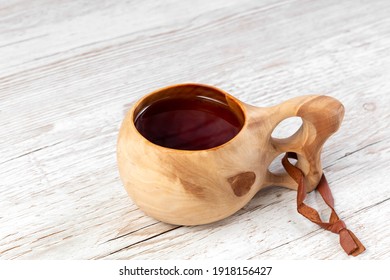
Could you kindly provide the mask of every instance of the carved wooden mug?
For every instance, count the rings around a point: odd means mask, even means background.
[[[322,172],[320,157],[322,147],[327,138],[339,129],[344,113],[344,106],[337,100],[329,96],[315,95],[297,97],[272,107],[255,107],[242,102],[220,89],[207,85],[190,83],[170,86],[155,91],[139,100],[129,111],[123,121],[119,134],[117,146],[117,156],[120,175],[126,190],[131,198],[147,215],[168,223],[183,225],[195,225],[213,222],[224,218],[234,213],[247,204],[260,189],[274,185],[295,189],[298,185],[286,174],[273,174],[268,169],[270,164],[278,155],[289,151],[297,153],[298,157],[297,165],[305,174],[308,192],[313,190],[319,182]],[[190,150],[169,148],[151,142],[140,133],[135,124],[138,117],[154,103],[164,99],[173,108],[178,99],[185,99],[191,102],[216,102],[225,107],[239,120],[239,132],[232,138],[226,142],[212,148]],[[271,136],[274,129],[284,119],[295,116],[301,117],[303,122],[299,130],[287,139],[276,139]]]

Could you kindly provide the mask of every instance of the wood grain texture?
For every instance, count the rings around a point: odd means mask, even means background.
[[[334,96],[344,104],[346,112],[342,127],[325,145],[322,157],[323,166],[335,198],[336,209],[349,228],[361,239],[368,250],[357,259],[386,259],[390,257],[389,187],[390,131],[390,91],[390,4],[387,0],[364,1],[257,1],[253,0],[235,1],[77,1],[0,1],[0,259],[203,259],[208,258],[231,259],[351,259],[339,248],[337,236],[324,231],[302,218],[295,210],[295,192],[276,187],[262,190],[242,209],[233,216],[213,224],[193,227],[179,227],[158,222],[146,216],[129,199],[119,179],[115,155],[117,134],[124,114],[137,99],[155,89],[166,85],[190,81],[215,85],[251,105],[269,107],[296,96],[319,93]],[[329,211],[314,192],[308,201],[327,215]]]

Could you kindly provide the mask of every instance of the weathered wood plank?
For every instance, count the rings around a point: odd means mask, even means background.
[[[388,178],[390,105],[390,25],[388,1],[228,1],[198,1],[194,4],[186,1],[145,1],[141,3],[130,1],[76,1],[70,3],[43,0],[39,1],[0,1],[0,258],[54,259],[133,258],[141,259],[262,258],[347,258],[337,245],[337,236],[326,233],[303,219],[295,210],[295,192],[277,188],[262,191],[239,213],[218,223],[197,227],[179,227],[163,224],[145,216],[128,198],[119,180],[116,166],[115,149],[118,128],[125,112],[136,99],[158,87],[173,83],[192,81],[214,84],[230,92],[243,101],[260,106],[270,106],[295,96],[322,92],[340,99],[346,107],[346,115],[341,130],[324,146],[323,163],[336,200],[336,209],[369,249],[359,259],[384,259],[390,257],[389,242],[389,182]],[[317,197],[313,196],[310,201],[327,212]]]

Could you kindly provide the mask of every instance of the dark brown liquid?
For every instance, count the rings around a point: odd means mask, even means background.
[[[135,120],[135,125],[138,130],[145,138],[154,143],[161,146],[175,149],[188,150],[200,150],[207,149],[221,145],[233,138],[240,131],[242,124],[236,115],[232,112],[228,106],[217,101],[198,97],[190,99],[180,98],[162,99],[151,104],[138,115]]]

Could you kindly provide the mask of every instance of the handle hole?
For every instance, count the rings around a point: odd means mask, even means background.
[[[299,130],[303,123],[302,119],[299,117],[291,117],[283,120],[275,127],[271,135],[274,138],[283,139],[291,137],[293,135]]]
[[[281,162],[282,162],[282,158],[283,158],[285,154],[283,153],[281,154],[280,154],[275,158],[274,159],[269,166],[268,169],[270,172],[276,175],[279,175],[286,174],[286,172]],[[297,160],[293,159],[289,159],[289,160],[294,166],[297,162]]]

